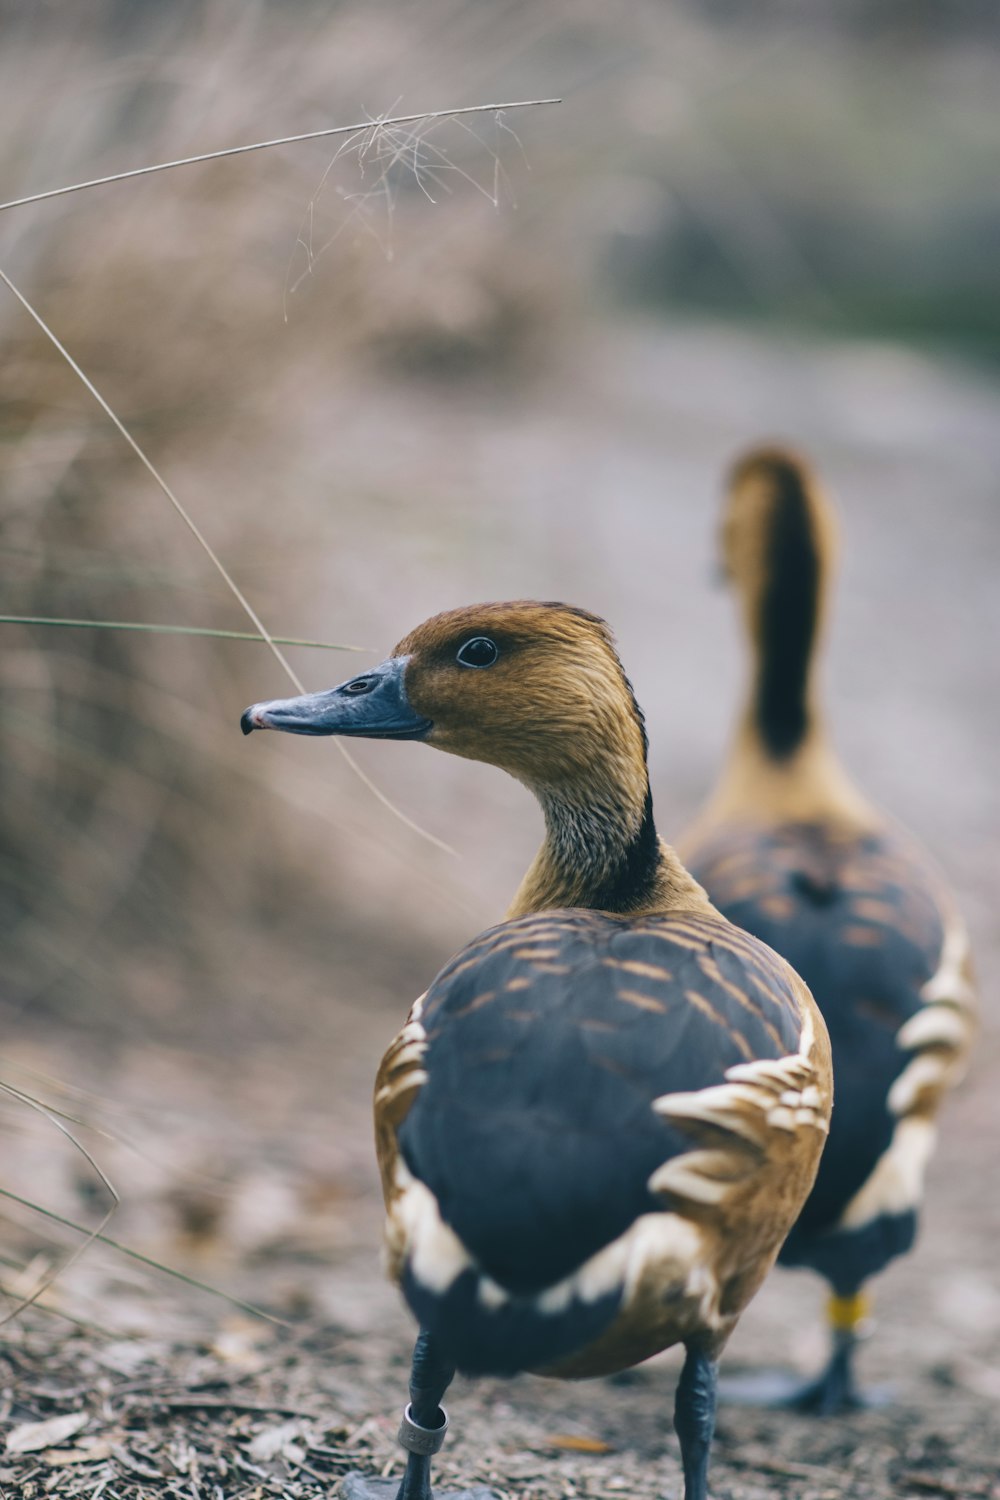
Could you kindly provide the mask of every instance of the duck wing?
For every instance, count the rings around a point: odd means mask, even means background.
[[[865,1222],[906,1209],[909,1221],[901,1230],[912,1239],[912,1215],[931,1138],[929,1123],[944,1092],[959,1074],[973,1034],[973,996],[965,932],[937,872],[916,845],[891,829],[849,835],[822,824],[792,824],[768,828],[722,828],[689,857],[692,870],[724,915],[780,952],[808,984],[827,1023],[832,1048],[836,1095],[829,1139],[815,1187],[781,1257],[814,1262],[806,1246],[812,1237],[832,1230],[860,1204]],[[899,1180],[901,1143],[910,1162],[905,1193]],[[872,1254],[883,1262],[902,1247],[885,1241],[885,1257],[873,1243]],[[886,1162],[876,1193],[859,1197]]]
[[[428,1295],[448,1299],[468,1317],[476,1294],[527,1304],[541,1299],[623,1235],[644,1215],[691,1209],[699,1215],[767,1152],[765,1117],[783,1092],[812,1076],[799,1055],[805,1028],[798,981],[776,955],[713,915],[629,919],[577,910],[528,916],[489,930],[462,951],[435,980],[383,1066],[376,1110],[390,1218],[390,1259],[396,1234],[396,1269],[417,1315],[429,1321]],[[577,1317],[566,1334],[573,1342],[611,1313],[624,1288],[618,1286],[605,1306],[593,1297],[586,1322]],[[776,1069],[762,1089],[743,1079],[741,1069]],[[508,1342],[519,1350],[512,1367],[526,1368],[525,1336]],[[815,1151],[816,1123],[811,1117],[809,1151]]]

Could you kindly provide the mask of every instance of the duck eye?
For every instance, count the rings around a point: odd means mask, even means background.
[[[498,647],[492,639],[482,636],[472,638],[463,644],[457,653],[457,661],[464,666],[476,668],[485,668],[490,666],[497,660],[499,653]]]

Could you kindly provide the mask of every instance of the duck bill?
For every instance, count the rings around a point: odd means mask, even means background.
[[[430,733],[432,722],[414,711],[407,698],[404,679],[408,657],[392,657],[371,670],[326,691],[253,704],[243,714],[239,723],[245,735],[257,729],[271,729],[300,735],[363,737],[378,739],[423,739]]]

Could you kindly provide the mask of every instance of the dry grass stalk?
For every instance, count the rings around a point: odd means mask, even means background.
[[[407,125],[428,126],[438,122],[458,120],[465,116],[491,114],[500,119],[505,112],[562,103],[558,98],[535,99],[478,105],[399,116],[379,116],[352,125],[332,127],[221,149],[149,165],[70,184],[0,203],[0,212],[37,203],[93,188],[175,169],[307,141],[341,136],[361,138],[362,144],[359,148],[364,155],[379,151],[383,136],[391,141],[396,160],[413,147],[418,137],[414,132],[405,138],[405,145],[401,151],[392,133]],[[475,187],[480,187],[468,174],[462,173]],[[414,173],[419,183],[419,174],[415,160]]]
[[[23,1298],[0,1319],[0,1328],[33,1304],[53,1285],[60,1275],[71,1267],[107,1227],[120,1203],[120,1197],[111,1180],[92,1154],[59,1116],[62,1112],[51,1109],[33,1096],[4,1082],[0,1082],[0,1091],[28,1107],[45,1119],[59,1131],[85,1159],[112,1200],[96,1229],[89,1231],[85,1240],[73,1250],[64,1262],[41,1277],[33,1290]]]
[[[0,1188],[0,1196],[18,1204],[49,1220],[87,1236],[85,1243],[70,1257],[74,1261],[92,1242],[98,1242],[126,1257],[155,1270],[192,1288],[222,1300],[231,1306],[276,1326],[289,1327],[287,1321],[265,1311],[254,1304],[234,1296],[211,1284],[192,1276],[108,1236],[100,1229],[93,1231],[71,1219],[8,1189]],[[42,1293],[51,1286],[55,1278],[51,1276],[37,1291]],[[68,1262],[59,1268],[59,1275],[68,1267]],[[24,1305],[34,1301],[33,1296]]]
[[[219,557],[198,525],[103,396],[31,303],[0,267],[0,278],[73,371],[132,450],[198,543],[229,590],[246,614],[300,695],[306,692],[305,684],[292,667],[260,617]],[[335,746],[352,771],[385,809],[419,836],[446,853],[453,854],[452,848],[409,817],[388,798],[362,768],[340,740]]]
[[[371,192],[389,194],[391,174],[397,167],[410,170],[424,195],[433,202],[431,187],[448,187],[441,173],[454,172],[497,204],[503,169],[495,152],[492,157],[493,190],[490,194],[469,172],[449,160],[426,135],[436,125],[451,120],[466,128],[458,116],[493,115],[498,129],[509,129],[501,119],[502,112],[559,101],[539,99],[396,117],[383,116],[358,125],[319,130],[169,161],[60,187],[0,204],[0,211],[65,196],[98,186],[148,175],[176,167],[259,151],[292,142],[340,135],[351,149],[356,144],[361,167],[374,167],[380,178]],[[104,412],[179,515],[255,627],[255,633],[177,626],[161,627],[124,621],[89,621],[38,615],[4,616],[3,623],[70,625],[100,629],[132,629],[149,633],[186,634],[219,638],[265,641],[298,691],[304,686],[278,647],[285,645],[305,645],[333,649],[362,649],[336,646],[328,642],[272,636],[185,507],[98,388],[22,292],[2,270],[0,278]],[[169,1274],[182,1275],[156,1261],[127,1250],[102,1233],[117,1205],[117,1193],[96,1160],[55,1116],[61,1114],[11,1086],[0,1084],[0,1088],[10,1097],[41,1114],[73,1142],[115,1200],[95,1232],[63,1219],[87,1237],[63,1265],[52,1271],[5,1321],[42,1296],[64,1270],[97,1238]],[[396,809],[354,762],[340,744],[344,757],[381,803],[410,828],[443,849],[449,849]],[[310,270],[321,253],[309,246]],[[41,1205],[20,1199],[36,1212],[48,1213]],[[217,1290],[191,1278],[182,1278],[206,1290]],[[362,200],[371,194],[359,194],[359,212],[363,213]]]

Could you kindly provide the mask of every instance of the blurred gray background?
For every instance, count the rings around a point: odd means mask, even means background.
[[[962,1245],[978,1301],[929,1303],[931,1335],[993,1358],[1000,1340],[996,1205],[981,1189],[992,1156],[1000,1059],[996,1024],[1000,562],[1000,118],[996,98],[1000,19],[992,3],[796,3],[506,3],[499,1],[84,3],[0,6],[0,199],[212,148],[389,114],[560,94],[562,105],[439,125],[342,152],[323,140],[163,174],[0,214],[0,264],[36,305],[177,491],[273,632],[364,646],[364,656],[289,649],[308,687],[325,687],[376,660],[428,613],[489,597],[565,598],[608,616],[649,721],[658,826],[676,835],[710,787],[740,698],[743,664],[731,602],[712,582],[721,476],[743,444],[790,439],[818,463],[841,513],[842,557],[824,679],[837,746],[867,792],[917,832],[949,874],[974,930],[988,1018],[973,1078],[951,1113],[933,1190],[928,1268]],[[400,809],[457,851],[446,855],[393,818],[352,775],[331,743],[238,734],[241,709],[290,688],[263,645],[0,625],[3,1079],[104,1129],[93,1148],[124,1194],[120,1233],[165,1255],[214,1257],[235,1277],[248,1253],[274,1256],[264,1296],[296,1284],[287,1253],[372,1256],[377,1210],[367,1122],[369,1086],[381,1048],[441,961],[502,912],[540,836],[540,816],[522,789],[496,771],[402,745],[357,745],[357,760]],[[208,561],[98,408],[5,289],[0,289],[0,539],[4,613],[248,628]],[[41,1116],[6,1099],[7,1185],[81,1217],[94,1197],[92,1172]],[[102,1263],[89,1255],[52,1293],[142,1326]],[[6,1205],[11,1264],[64,1252],[30,1211]]]

